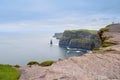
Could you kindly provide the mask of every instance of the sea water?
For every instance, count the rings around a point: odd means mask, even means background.
[[[25,65],[30,61],[36,61],[41,62],[47,60],[53,60],[64,59],[68,58],[72,56],[79,56],[86,52],[87,51],[81,50],[77,50],[71,49],[65,48],[67,49],[59,47],[58,42],[59,44],[59,40],[56,39],[52,37],[55,34],[51,33],[42,33],[38,32],[30,33],[22,33],[12,32],[14,33],[8,32],[3,32],[5,33],[0,33],[0,64],[10,64],[14,65],[18,64],[21,65]],[[53,44],[51,46],[50,44],[50,40],[52,40]]]

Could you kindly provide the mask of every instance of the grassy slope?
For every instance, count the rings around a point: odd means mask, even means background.
[[[0,80],[18,80],[19,76],[19,73],[16,69],[9,65],[1,65],[0,63]]]

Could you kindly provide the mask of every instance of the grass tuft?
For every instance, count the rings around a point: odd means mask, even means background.
[[[109,30],[109,27],[104,27],[106,28],[101,28],[100,30],[101,32],[105,32]]]
[[[103,42],[102,47],[107,47],[111,46],[116,45],[115,43],[107,42]]]
[[[40,63],[35,61],[30,61],[27,65],[31,66],[32,65],[37,65],[45,67],[46,66],[50,66],[55,62],[53,61],[50,60],[46,61]]]
[[[103,53],[111,51],[116,51],[114,49],[111,48],[107,49],[103,50],[105,49],[95,49],[94,48],[93,53]]]
[[[39,62],[34,61],[30,61],[30,63],[29,61],[27,65],[39,65]]]
[[[46,66],[50,66],[55,62],[53,61],[45,61],[41,63],[40,62],[40,66],[44,66],[42,67]]]

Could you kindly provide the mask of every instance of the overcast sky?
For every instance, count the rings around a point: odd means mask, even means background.
[[[120,0],[0,0],[0,31],[44,31],[48,30],[57,31],[61,31],[67,29],[98,29],[103,26],[104,26],[113,22],[120,22]]]

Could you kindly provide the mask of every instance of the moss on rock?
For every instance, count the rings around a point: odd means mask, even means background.
[[[30,63],[29,61],[27,65],[39,65],[39,62],[35,61],[30,61]]]
[[[44,67],[45,66],[50,66],[55,62],[53,61],[52,61],[48,60],[50,61],[45,61],[39,64],[39,65]]]

